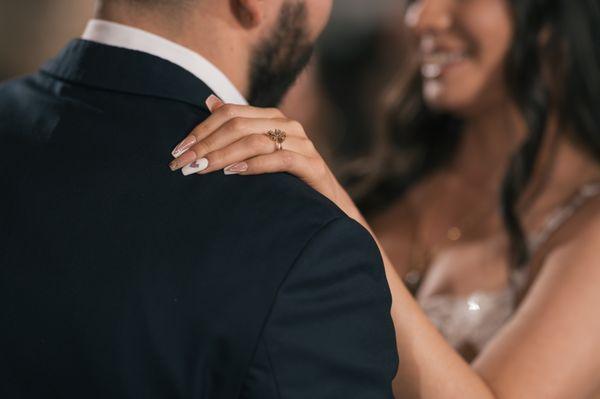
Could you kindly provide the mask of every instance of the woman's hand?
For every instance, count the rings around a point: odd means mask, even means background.
[[[205,102],[213,114],[198,126],[174,149],[172,154],[176,159],[169,165],[172,171],[182,169],[183,175],[206,174],[223,169],[226,175],[253,175],[269,173],[286,172],[296,176],[328,198],[347,212],[353,212],[354,205],[306,134],[301,124],[288,118],[279,110],[224,104],[216,96],[212,96]],[[266,133],[277,130],[286,132],[286,138],[282,145],[282,149],[278,151],[277,144]]]

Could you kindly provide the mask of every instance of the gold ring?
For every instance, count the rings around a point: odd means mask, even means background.
[[[277,152],[283,150],[283,144],[286,140],[287,136],[286,132],[279,129],[275,129],[267,132],[266,134],[276,145]]]

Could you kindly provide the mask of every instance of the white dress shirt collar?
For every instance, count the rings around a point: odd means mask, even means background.
[[[247,101],[229,79],[216,66],[196,52],[164,38],[140,29],[104,20],[92,19],[88,23],[84,33],[82,39],[108,45],[147,53],[171,62],[190,72],[203,82],[219,97],[226,103],[246,105]]]

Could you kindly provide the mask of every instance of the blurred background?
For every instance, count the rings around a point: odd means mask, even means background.
[[[89,17],[93,14],[93,0],[0,0],[0,80],[5,80],[9,78],[35,71],[43,61],[54,56],[69,40],[81,34]]]

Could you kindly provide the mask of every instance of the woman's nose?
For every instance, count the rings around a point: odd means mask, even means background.
[[[422,35],[442,32],[448,29],[453,25],[452,4],[453,0],[417,0],[408,7],[406,14],[406,25],[410,28],[418,35]]]

